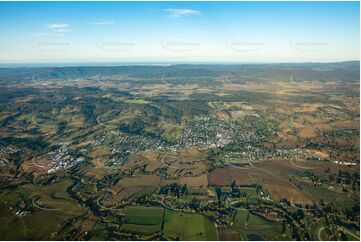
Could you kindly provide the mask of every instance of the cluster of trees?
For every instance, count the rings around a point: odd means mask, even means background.
[[[347,219],[352,220],[359,220],[360,218],[360,208],[359,204],[356,204],[349,209],[347,208],[343,210],[345,211],[343,211]]]
[[[341,184],[352,185],[355,191],[357,186],[358,187],[359,187],[360,181],[360,175],[358,172],[354,172],[352,175],[350,172],[346,171],[342,172],[344,171],[339,170],[338,175],[336,179],[336,183]]]
[[[159,99],[157,103],[157,105],[161,111],[162,115],[163,116],[165,120],[176,123],[180,123],[183,119],[191,119],[194,117],[207,115],[209,112],[209,108],[208,104],[204,100],[190,101],[171,101],[167,100]]]
[[[239,187],[237,186],[235,181],[233,181],[230,188],[231,188],[231,191],[227,192],[228,191],[222,191],[221,187],[215,186],[216,193],[218,200],[221,200],[222,198],[233,197],[239,198],[243,197],[247,197],[249,195],[245,192],[240,191]]]
[[[159,194],[166,195],[173,195],[179,198],[180,197],[188,193],[187,185],[186,184],[182,185],[178,185],[177,183],[173,183],[173,184],[165,186],[161,186],[159,190]]]

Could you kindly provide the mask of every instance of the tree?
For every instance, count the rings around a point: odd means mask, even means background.
[[[341,230],[340,232],[340,236],[342,241],[348,241],[348,239],[345,233]]]
[[[286,222],[284,219],[282,222],[282,233],[285,233],[286,231]]]
[[[220,187],[216,187],[215,190],[216,190],[217,198],[220,199],[221,198],[223,194],[221,188]]]
[[[232,191],[236,188],[236,181],[235,180],[231,183],[231,187]]]
[[[187,192],[187,184],[184,184],[181,188],[181,193],[180,191],[181,195],[185,195]]]
[[[189,205],[189,207],[193,209],[198,210],[200,206],[200,201],[196,198],[192,199],[192,200]]]

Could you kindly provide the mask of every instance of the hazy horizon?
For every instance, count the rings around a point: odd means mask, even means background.
[[[307,62],[216,62],[195,62],[197,61],[189,62],[177,62],[173,61],[163,62],[127,62],[107,61],[101,62],[94,61],[82,62],[83,61],[75,62],[34,62],[4,63],[0,63],[0,68],[28,68],[65,67],[87,67],[85,66],[94,67],[102,67],[131,66],[161,66],[184,65],[248,65],[285,64],[308,64],[306,63],[321,64],[351,62],[360,62],[360,60],[345,60],[343,61],[315,62],[311,61]]]

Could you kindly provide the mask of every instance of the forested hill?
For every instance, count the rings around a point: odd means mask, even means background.
[[[30,78],[35,75],[39,78],[61,79],[82,78],[93,78],[97,76],[124,76],[138,78],[160,78],[163,76],[170,78],[175,77],[179,78],[198,77],[208,77],[212,78],[226,76],[224,75],[237,76],[249,80],[290,80],[290,76],[296,76],[291,81],[314,80],[319,80],[330,81],[334,80],[351,81],[359,80],[360,67],[359,66],[359,61],[349,61],[345,62],[325,63],[294,63],[272,64],[258,64],[220,65],[197,64],[193,65],[189,64],[162,66],[146,66],[142,65],[134,66],[101,66],[57,67],[28,67],[0,68],[0,81],[18,81],[22,79]]]

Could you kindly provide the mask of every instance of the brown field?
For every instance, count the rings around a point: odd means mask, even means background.
[[[265,170],[275,176],[287,179],[298,171],[299,172],[310,171],[314,174],[322,178],[327,178],[328,174],[324,172],[329,168],[332,174],[336,174],[339,170],[344,171],[353,172],[359,170],[359,165],[355,166],[338,165],[332,162],[326,161],[321,161],[299,160],[293,160],[292,162],[288,159],[278,160],[269,160],[262,162],[257,163],[255,167]],[[322,151],[319,155],[326,155]]]
[[[168,140],[172,141],[176,141],[181,135],[181,133],[184,127],[184,124],[176,125],[175,125],[171,123],[164,122],[160,122],[158,126],[156,127],[164,131],[162,135]]]
[[[179,181],[176,179],[163,179],[162,177],[161,181],[160,186],[165,186],[176,183]]]
[[[110,148],[104,147],[99,147],[99,146],[95,148],[87,155],[92,159],[90,159],[92,164],[96,167],[98,168],[103,167],[106,161],[108,160],[107,157],[111,152]]]
[[[169,156],[169,158],[173,157],[174,160],[175,156],[177,158],[181,157],[182,159],[183,160],[188,161],[201,160],[206,158],[206,152],[199,150],[195,148],[185,148],[175,152],[167,152],[165,155]]]
[[[101,179],[106,175],[108,174],[109,170],[105,168],[88,167],[81,169],[81,175],[92,181],[100,180]]]
[[[121,166],[121,172],[123,172],[138,168],[139,167],[141,167],[147,164],[147,161],[141,158],[140,155],[131,155],[128,160],[125,164]]]
[[[157,96],[158,95],[163,95],[164,93],[177,92],[181,92],[185,96],[191,95],[193,91],[198,88],[198,84],[186,84],[182,85],[182,84],[173,85],[167,84],[166,82],[163,84],[150,84],[142,85],[140,94],[149,93],[150,91],[153,95]],[[137,93],[139,92],[135,92],[133,93]]]
[[[223,227],[219,227],[217,228],[218,232],[219,240],[222,241],[236,241],[240,240],[240,235],[238,231],[229,228]]]
[[[341,128],[348,128],[357,129],[361,126],[360,125],[359,121],[347,120],[343,120],[345,121],[336,121],[332,124],[335,126]]]
[[[162,167],[164,167],[168,176],[174,178],[185,176],[199,176],[206,173],[208,169],[207,165],[205,163],[206,154],[204,151],[200,151],[194,148],[187,149],[183,149],[177,152],[167,152],[162,155],[160,159]]]
[[[226,111],[224,110],[220,110],[222,111],[217,111],[215,114],[215,116],[219,119],[224,120],[228,120],[230,118],[230,114]]]
[[[207,187],[208,185],[208,179],[206,174],[196,177],[180,177],[179,180],[179,184],[183,185],[186,184],[190,187]]]
[[[128,200],[133,197],[138,193],[144,191],[144,188],[142,187],[126,187],[115,193],[109,192],[107,192],[101,200],[101,204],[107,207],[110,206],[112,206],[122,201],[124,201]]]
[[[161,166],[161,163],[159,159],[159,154],[155,152],[148,152],[143,154],[144,160],[145,158],[148,162],[147,161],[146,171],[151,172],[155,171],[157,169]]]
[[[251,185],[252,183],[252,181],[248,174],[247,169],[243,169],[235,167],[228,167],[227,170],[229,175],[232,180],[236,182],[236,185]]]
[[[331,125],[329,123],[321,122],[316,122],[318,123],[314,123],[312,124],[314,128],[315,128],[323,132],[332,130],[333,129]]]
[[[130,198],[135,198],[139,196],[156,190],[161,183],[161,178],[157,176],[153,175],[138,175],[135,177],[126,177],[120,180],[117,184],[106,190],[104,197],[102,197],[102,204],[114,204],[122,201],[132,199]]]
[[[129,159],[128,159],[127,163],[122,166],[121,171],[125,171],[138,168],[139,167],[146,165],[145,171],[149,172],[153,172],[158,169],[161,165],[162,164],[159,158],[159,154],[156,152],[141,152],[139,153],[130,155]]]
[[[22,180],[19,178],[15,178],[12,174],[8,173],[1,173],[0,176],[0,182],[4,184],[11,185],[18,185],[22,183]]]
[[[296,166],[292,165],[290,161],[286,159],[278,160],[268,160],[261,162],[255,163],[255,167],[266,170],[275,176],[282,177],[286,179],[288,179],[288,177],[293,175],[297,170],[301,170]]]
[[[265,190],[269,192],[272,200],[278,201],[284,198],[290,201],[293,200],[294,203],[308,204],[312,204],[312,201],[303,194],[302,191],[290,183],[285,179],[274,176],[270,173],[265,170],[257,168],[248,169],[251,176],[260,181],[263,186]]]
[[[318,108],[321,108],[325,106],[324,104],[318,103],[313,103],[311,104],[304,104],[299,108],[298,108],[294,111],[299,112],[314,112],[318,110]]]
[[[210,185],[225,186],[230,185],[231,183],[229,175],[226,169],[224,168],[216,168],[216,169],[209,173],[208,177],[209,183]]]
[[[116,185],[112,187],[112,191],[114,188],[117,192],[118,189],[118,191],[125,187],[156,187],[160,185],[161,179],[159,176],[151,175],[138,175],[134,177],[126,177],[120,180]]]
[[[303,128],[299,130],[298,135],[299,137],[304,138],[311,138],[316,137],[318,136],[317,131],[315,128],[309,127],[305,127],[307,128]]]
[[[50,169],[50,158],[46,155],[44,155],[40,157],[36,157],[32,159],[24,161],[21,165],[22,170],[28,173],[32,173],[35,177],[37,176],[46,174],[48,169]]]
[[[191,176],[198,176],[207,172],[207,167],[204,161],[199,161],[201,160],[195,161],[186,161],[182,160],[164,160],[163,168],[164,167],[166,167],[167,171],[167,175],[168,174],[174,177]]]
[[[319,162],[318,167],[320,168],[313,170],[313,172],[314,174],[323,178],[325,178],[329,175],[325,173],[325,170],[329,168],[332,174],[336,174],[340,171],[344,171],[343,172],[347,171],[351,173],[359,171],[360,167],[360,165],[354,166],[339,165],[334,163],[326,162]],[[306,162],[305,164],[307,164]]]
[[[357,166],[352,167],[346,166],[337,165],[331,162],[314,161],[300,160],[295,160],[291,161],[287,159],[283,159],[281,160],[269,160],[262,162],[257,163],[256,167],[269,173],[273,176],[287,180],[294,177],[297,173],[302,175],[303,172],[307,171],[311,172],[316,175],[322,179],[328,179],[329,174],[324,172],[329,168],[330,168],[331,173],[336,174],[339,170],[352,172],[353,169],[356,170]],[[308,178],[307,182],[312,182]]]
[[[150,152],[146,154],[145,157],[149,162],[147,163],[146,170],[148,172],[153,172],[159,168],[161,167],[161,163],[158,157],[155,153]]]
[[[223,186],[227,186],[231,185],[234,180],[238,186],[241,185],[251,185],[252,181],[248,174],[247,169],[243,169],[234,167],[228,167],[226,168],[218,168],[214,170],[208,175],[209,183],[211,185]]]

